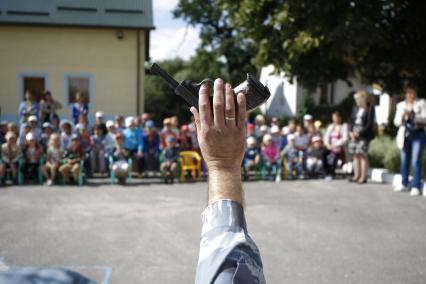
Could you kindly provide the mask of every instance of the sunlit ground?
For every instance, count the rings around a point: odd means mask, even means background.
[[[102,283],[193,283],[198,253],[200,226],[200,214],[206,203],[206,183],[180,184],[169,186],[156,183],[122,187],[109,185],[85,187],[16,187],[0,188],[0,255],[3,259],[0,267],[57,266],[71,267]],[[388,186],[375,184],[353,185],[343,181],[297,181],[280,183],[266,182],[245,182],[246,212],[249,231],[261,249],[265,275],[268,283],[424,283],[426,278],[426,198],[420,197],[414,198],[405,193],[394,193]]]

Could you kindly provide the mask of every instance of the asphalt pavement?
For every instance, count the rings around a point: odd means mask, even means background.
[[[56,187],[26,186],[0,188],[0,271],[13,267],[67,267],[78,271],[101,283],[193,283],[199,249],[200,215],[206,204],[206,183],[196,183],[168,185],[144,181],[136,185],[128,186],[96,185],[81,187],[60,186]],[[426,197],[411,197],[406,193],[393,193],[388,185],[375,184],[355,185],[342,181],[317,181],[268,182],[245,182],[246,215],[249,231],[261,250],[266,281],[272,283],[426,283]]]

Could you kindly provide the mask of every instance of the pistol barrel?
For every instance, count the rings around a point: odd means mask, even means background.
[[[161,76],[173,89],[176,89],[178,87],[179,83],[175,80],[164,70],[157,64],[155,63],[153,63],[150,69],[151,73]]]

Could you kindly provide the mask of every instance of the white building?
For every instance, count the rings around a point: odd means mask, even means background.
[[[261,110],[266,116],[289,117],[295,116],[299,107],[303,100],[303,96],[305,91],[303,87],[298,84],[295,78],[292,83],[285,76],[284,71],[276,74],[272,65],[265,67],[261,69],[260,81],[270,89],[271,96],[267,102],[261,106]],[[351,87],[345,81],[340,80],[328,85],[322,89],[318,88],[313,96],[314,102],[318,104],[321,98],[330,105],[336,105],[342,102],[345,98],[359,90],[371,90],[375,97],[374,102],[376,106],[376,119],[378,124],[387,124],[390,111],[391,101],[389,94],[384,94],[380,91],[360,82],[357,78],[351,78]]]

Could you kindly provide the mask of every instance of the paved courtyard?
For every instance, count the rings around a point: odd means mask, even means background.
[[[170,187],[156,183],[145,183],[140,185],[123,187],[106,185],[85,187],[14,187],[0,188],[0,270],[11,267],[55,266],[70,267],[91,277],[100,283],[193,283],[197,260],[200,228],[200,214],[206,203],[206,183],[178,184]],[[264,182],[245,182],[246,211],[249,231],[261,250],[267,283],[426,283],[426,198],[412,198],[406,193],[393,193],[387,185],[370,184],[359,186],[349,184],[345,181],[297,181],[280,183]]]

